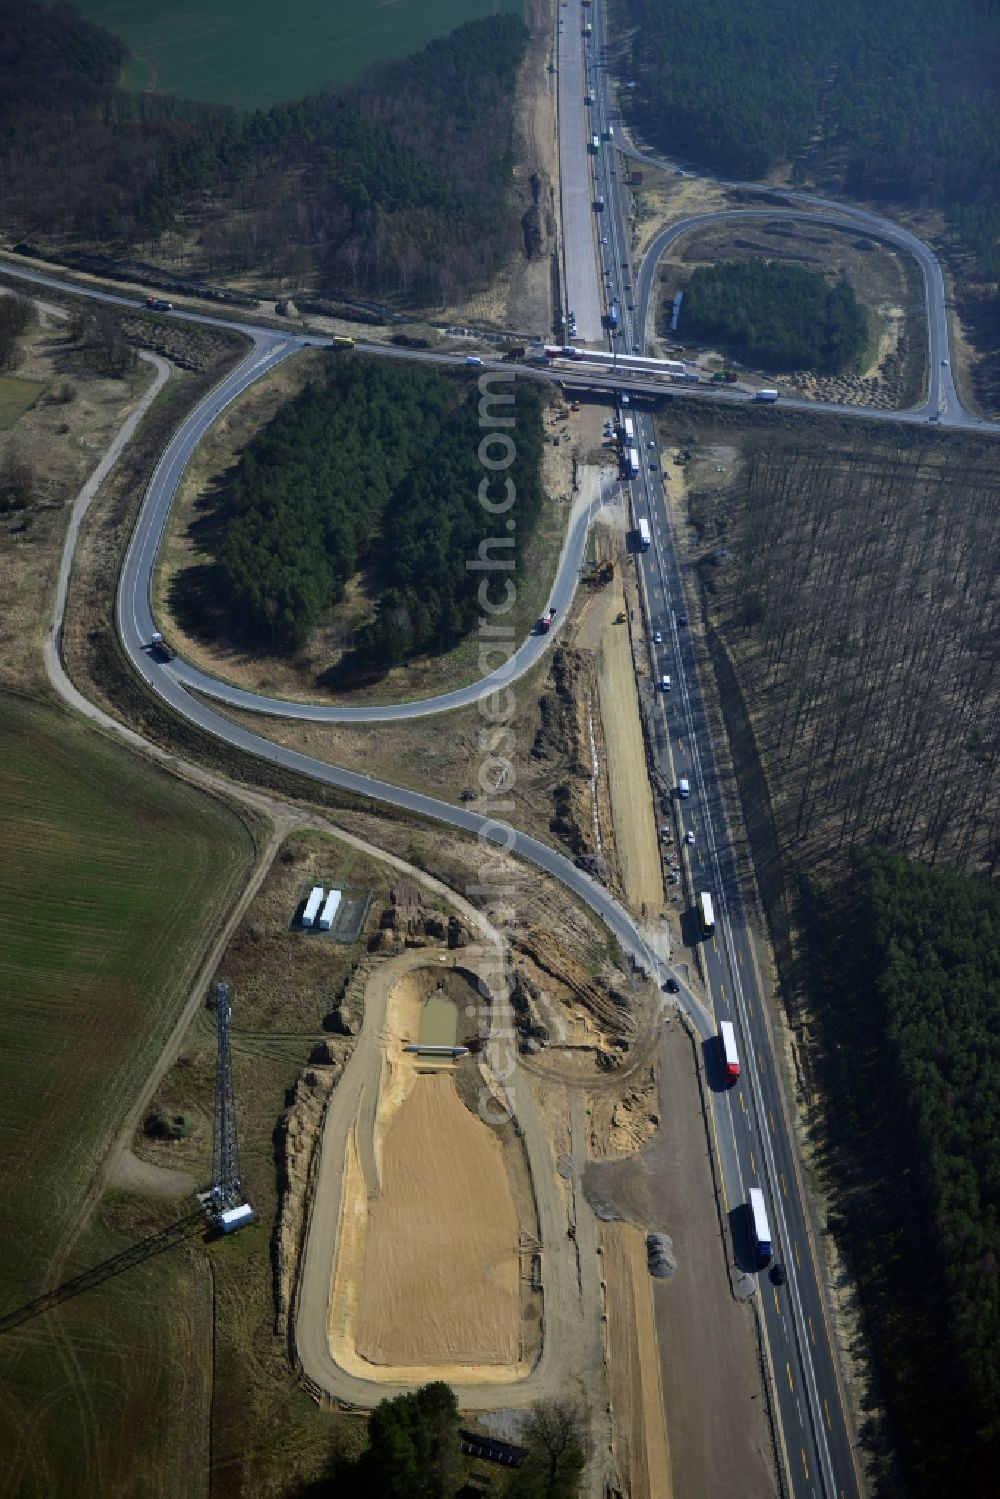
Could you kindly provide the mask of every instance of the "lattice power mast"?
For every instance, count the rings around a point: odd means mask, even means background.
[[[238,1141],[230,1055],[230,993],[228,983],[217,983],[215,1005],[217,1026],[218,1054],[211,1197],[214,1208],[219,1212],[241,1205],[243,1197],[240,1175]]]

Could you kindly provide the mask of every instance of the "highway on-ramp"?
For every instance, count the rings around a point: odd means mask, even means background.
[[[732,1230],[732,1250],[740,1285],[752,1285],[743,1205],[748,1186],[758,1182],[765,1191],[777,1248],[788,1269],[788,1284],[779,1291],[762,1277],[758,1283],[778,1404],[782,1439],[795,1494],[852,1495],[861,1489],[806,1215],[748,932],[692,644],[680,622],[684,601],[659,470],[645,451],[631,499],[635,518],[648,517],[655,541],[640,563],[653,627],[663,627],[675,686],[660,722],[662,770],[689,774],[694,794],[685,811],[697,836],[691,859],[691,880],[712,890],[719,912],[715,939],[705,948],[714,1014],[683,990],[679,997],[705,1043],[712,1112]],[[166,666],[148,653],[153,621],[150,589],[156,553],[179,477],[208,427],[239,393],[296,349],[323,341],[223,318],[191,314],[193,320],[241,331],[252,341],[251,353],[184,422],[157,467],[126,557],[117,600],[117,623],[123,646],[135,670],[176,713],[239,750],[360,798],[435,820],[505,849],[563,882],[602,919],[626,951],[663,982],[670,976],[645,933],[603,887],[557,851],[493,818],[487,806],[455,805],[288,750],[225,718],[204,696],[226,693],[182,662]],[[951,374],[943,280],[934,255],[914,236],[878,216],[785,193],[792,210],[834,226],[838,221],[910,251],[921,265],[926,289],[929,383],[923,405],[905,413],[784,400],[783,407],[880,421],[915,422],[936,418],[943,425],[998,430],[961,410]],[[718,215],[697,215],[662,232],[635,278],[635,316],[627,312],[632,295],[627,212],[613,150],[603,149],[596,170],[606,192],[600,232],[605,304],[618,297],[624,338],[634,349],[646,322],[656,261],[671,239]],[[458,703],[453,693],[441,700],[356,709],[234,698],[233,702],[284,715],[377,721],[435,711]],[[615,120],[602,62],[603,8],[593,5],[594,41],[586,48],[586,84],[595,95],[590,117],[602,135]],[[664,395],[660,379],[614,372],[575,371],[570,366],[546,373],[569,386]],[[732,1018],[740,1039],[744,1080],[727,1092],[717,1084],[716,1019]],[[568,536],[551,601],[563,612],[577,580],[586,516]],[[63,282],[57,277],[4,263],[4,270],[39,284],[141,310],[135,299]],[[540,636],[527,642],[501,675],[509,682],[550,643]],[[367,353],[445,363],[461,362],[460,356],[366,346]],[[565,243],[565,255],[593,257],[595,238],[591,206],[582,243]],[[643,444],[654,439],[650,417],[637,416]],[[707,400],[747,399],[726,391],[697,391]],[[459,700],[476,701],[484,686],[472,683]],[[565,10],[579,16],[578,0]]]

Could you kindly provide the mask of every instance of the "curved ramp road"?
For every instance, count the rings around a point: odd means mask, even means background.
[[[698,215],[670,227],[652,242],[643,260],[640,279],[645,278],[646,301],[657,262],[673,239],[690,228],[724,217],[773,217],[785,214],[828,226],[854,230],[906,251],[919,264],[924,282],[928,340],[929,389],[926,402],[912,413],[877,412],[878,417],[935,416],[946,425],[997,431],[997,424],[967,413],[962,406],[953,379],[945,286],[940,264],[929,246],[913,232],[887,218],[862,208],[789,189],[763,188],[759,183],[732,182],[712,177],[721,186],[784,201],[790,208],[733,209]],[[677,173],[676,164],[651,152],[640,152],[624,138],[617,142],[620,152],[635,161]],[[866,408],[840,407],[826,403],[797,403],[782,398],[784,406],[795,404],[803,409],[866,412]]]

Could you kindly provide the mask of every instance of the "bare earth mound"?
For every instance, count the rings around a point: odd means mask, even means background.
[[[429,1364],[515,1364],[520,1352],[518,1222],[499,1144],[492,1130],[463,1106],[449,1073],[420,1073],[389,1128],[383,1145],[381,1197],[371,1202],[355,1344],[358,1353],[369,1362],[400,1367]]]

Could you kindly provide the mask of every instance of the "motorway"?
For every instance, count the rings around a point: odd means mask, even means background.
[[[665,642],[655,666],[671,673],[675,690],[661,699],[657,751],[665,778],[688,775],[693,789],[684,817],[697,836],[690,857],[692,890],[710,889],[718,911],[715,937],[704,946],[713,1012],[682,987],[679,1000],[704,1040],[712,1113],[740,1288],[759,1290],[790,1481],[795,1495],[852,1495],[862,1491],[806,1215],[736,870],[692,642],[684,625],[682,587],[658,462],[652,416],[636,409],[641,471],[630,496],[634,520],[649,519],[654,545],[638,560],[652,628],[662,628]],[[224,718],[202,695],[227,696],[229,691],[181,661],[165,668],[149,656],[152,570],[176,486],[195,447],[228,403],[288,355],[320,340],[192,313],[198,322],[239,329],[253,341],[250,354],[182,424],[157,466],[123,565],[116,607],[118,633],[134,669],[172,710],[234,748],[345,792],[436,820],[503,848],[561,880],[605,922],[623,948],[662,983],[671,976],[644,932],[602,886],[553,849],[495,820],[487,807],[455,806],[288,750]],[[567,287],[584,288],[595,280],[592,196],[602,191],[607,205],[600,219],[601,279],[620,305],[625,348],[642,346],[657,259],[673,238],[716,215],[700,215],[663,231],[634,277],[630,268],[627,202],[610,143],[588,156],[585,141],[616,127],[603,63],[603,7],[591,6],[594,39],[584,46],[579,0],[560,8],[566,42],[560,50],[561,69],[570,37],[580,38],[580,83],[595,95],[589,123],[582,111],[561,122],[561,162],[581,157],[562,150],[569,128],[582,129],[588,228],[564,239]],[[786,193],[791,207],[831,225],[836,219],[912,252],[924,272],[928,321],[929,389],[921,407],[901,413],[783,400],[784,408],[909,423],[937,417],[942,425],[998,430],[962,411],[952,380],[943,281],[932,252],[907,231],[862,211]],[[478,684],[444,698],[358,710],[233,696],[231,701],[281,716],[371,721],[415,716],[480,698],[485,688]],[[780,1290],[752,1270],[743,1202],[755,1182],[764,1189],[777,1251],[789,1278]],[[664,396],[664,385],[654,378],[575,372],[571,366],[536,376],[572,385]],[[551,599],[562,617],[576,584],[588,517],[582,512],[568,535]],[[714,1038],[719,1020],[734,1021],[744,1070],[737,1088],[724,1089]],[[40,284],[136,308],[135,299],[71,285],[47,274],[5,264],[4,270]],[[509,682],[526,669],[551,642],[532,636],[499,676]],[[361,345],[366,352],[438,363],[460,363],[462,357]],[[697,389],[698,399],[747,400],[730,392]],[[589,294],[575,289],[578,326]],[[507,376],[511,367],[486,362]],[[619,135],[613,144],[631,152]]]
[[[692,903],[699,890],[710,892],[716,912],[715,934],[702,945],[715,1025],[726,1019],[734,1024],[742,1066],[738,1085],[726,1088],[717,1044],[704,1048],[737,1286],[745,1291],[756,1282],[765,1329],[787,1475],[796,1496],[843,1496],[862,1493],[852,1429],[847,1417],[836,1354],[799,1183],[796,1158],[775,1063],[765,998],[761,990],[691,634],[687,628],[682,580],[672,536],[656,424],[652,414],[633,402],[631,407],[641,474],[630,486],[631,518],[648,520],[653,544],[637,556],[650,633],[660,630],[664,644],[653,647],[653,681],[669,674],[672,690],[660,693],[655,754],[665,784],[675,785],[682,775],[690,781],[691,798],[678,804],[683,826],[694,833],[695,844],[687,848],[689,885],[688,920],[696,924]],[[626,193],[611,153],[604,154],[605,236],[603,272],[610,300],[617,296],[623,315],[621,341],[628,352],[643,352],[653,278],[661,254],[675,236],[715,216],[705,215],[667,229],[649,249],[632,292]],[[784,1266],[787,1279],[781,1289],[757,1269],[745,1206],[751,1185],[764,1191],[776,1260]],[[601,130],[615,129],[603,49],[604,6],[594,5],[594,55],[589,76]]]

